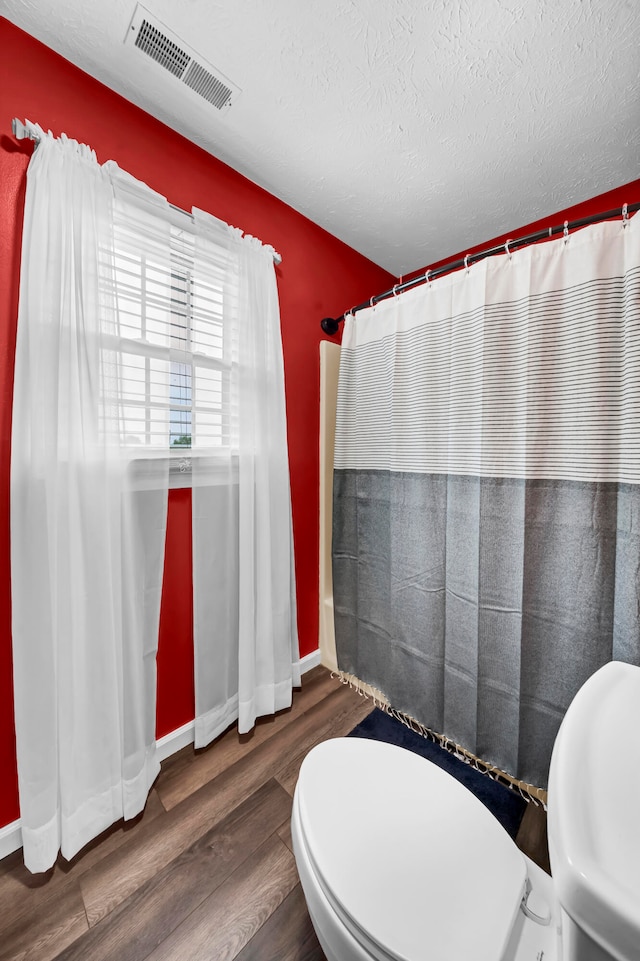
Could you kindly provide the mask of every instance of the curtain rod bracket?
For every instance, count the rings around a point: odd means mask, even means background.
[[[28,120],[24,123],[17,118],[13,118],[11,123],[12,133],[15,138],[19,140],[29,139],[37,141],[39,138],[33,129],[32,129]]]
[[[326,317],[321,320],[320,324],[323,331],[330,336],[334,336],[338,332],[340,321],[344,318],[335,319],[330,317]]]

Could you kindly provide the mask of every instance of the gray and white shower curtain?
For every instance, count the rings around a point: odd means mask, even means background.
[[[640,220],[595,225],[561,239],[483,261],[346,318],[339,376],[334,483],[333,567],[338,668],[383,691],[393,706],[518,779],[545,788],[553,740],[568,704],[585,679],[611,658],[640,664]]]

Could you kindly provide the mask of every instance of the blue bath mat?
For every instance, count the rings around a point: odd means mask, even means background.
[[[409,750],[431,761],[449,773],[466,786],[494,815],[514,840],[516,837],[527,803],[520,795],[460,760],[446,750],[430,740],[411,730],[399,721],[376,707],[348,736],[362,737],[394,744]]]

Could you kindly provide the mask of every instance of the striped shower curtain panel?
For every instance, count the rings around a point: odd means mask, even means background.
[[[394,706],[516,778],[545,788],[553,740],[571,698],[587,677],[609,659],[640,662],[640,222],[636,219],[592,226],[558,240],[486,260],[346,318],[339,379],[334,484],[333,575],[338,668],[382,690]]]

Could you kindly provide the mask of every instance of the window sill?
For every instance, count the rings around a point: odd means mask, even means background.
[[[184,452],[166,454],[160,451],[131,451],[128,467],[134,490],[150,490],[163,488],[168,475],[168,489],[191,488],[195,486],[209,486],[238,484],[238,457],[236,453],[203,451],[196,452],[190,449]]]

